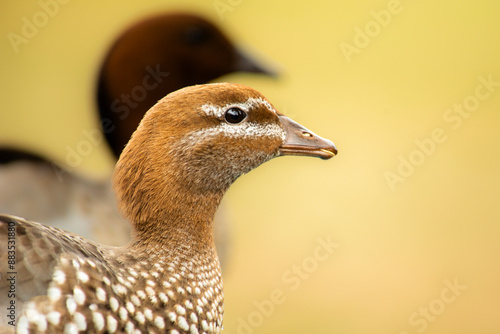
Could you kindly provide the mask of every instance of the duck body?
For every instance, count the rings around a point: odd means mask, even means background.
[[[194,245],[179,243],[166,248],[158,246],[139,249],[134,247],[120,248],[105,246],[62,230],[11,216],[0,216],[0,233],[6,236],[9,229],[15,228],[17,260],[15,265],[17,284],[17,307],[24,310],[17,326],[17,333],[52,333],[56,332],[79,333],[176,333],[204,333],[217,333],[222,323],[223,307],[222,278],[214,247],[198,248],[195,256],[190,249]],[[2,281],[0,287],[3,296],[7,296],[10,284]],[[1,307],[7,308],[10,299],[4,298]],[[4,328],[8,328],[9,324],[3,323]]]
[[[16,239],[16,269],[19,279],[17,286],[23,310],[17,324],[17,332],[22,333],[65,332],[124,333],[218,333],[222,330],[223,304],[222,277],[212,232],[215,213],[224,193],[237,178],[270,159],[282,155],[302,155],[329,159],[337,153],[335,146],[281,114],[258,92],[248,87],[232,84],[211,84],[188,87],[174,92],[158,102],[145,116],[120,157],[115,169],[113,181],[119,207],[132,224],[132,241],[125,247],[105,246],[67,232],[12,216],[0,216],[0,246],[5,249],[13,232]],[[0,290],[9,289],[2,280]],[[7,264],[3,254],[0,266]]]
[[[70,173],[53,163],[33,153],[24,151],[22,157],[18,154],[22,151],[4,148],[0,152],[0,156],[5,158],[9,155],[16,155],[15,159],[8,161],[4,159],[0,166],[0,212],[8,212],[14,215],[27,217],[31,220],[42,222],[47,225],[67,230],[82,236],[111,245],[125,245],[130,239],[130,224],[118,211],[110,179],[96,180],[74,173]]]

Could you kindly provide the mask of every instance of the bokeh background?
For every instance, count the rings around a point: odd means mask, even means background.
[[[81,130],[98,127],[93,96],[98,65],[111,42],[129,24],[153,13],[180,10],[194,11],[212,20],[237,41],[252,48],[280,66],[283,75],[277,80],[251,75],[235,74],[218,79],[250,85],[264,93],[276,107],[317,133],[336,142],[340,155],[329,161],[291,157],[276,159],[239,179],[225,198],[231,221],[231,255],[225,270],[225,333],[337,333],[352,334],[395,333],[500,333],[500,3],[496,1],[442,1],[380,0],[284,2],[276,1],[221,0],[69,1],[16,53],[7,36],[11,31],[20,35],[24,17],[29,19],[41,9],[40,1],[25,0],[0,3],[0,142],[37,150],[64,166],[67,146],[74,147],[84,138]],[[94,178],[107,178],[112,168],[112,157],[105,145],[95,147],[76,170]],[[471,112],[462,116],[448,109],[465,104]],[[327,253],[320,242],[334,244]],[[488,88],[481,81],[490,81]]]

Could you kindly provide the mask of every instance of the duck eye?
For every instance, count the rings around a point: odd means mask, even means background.
[[[198,46],[203,44],[209,40],[210,38],[210,33],[207,28],[206,30],[204,27],[190,26],[185,32],[185,41],[186,41],[188,45],[194,46]]]
[[[228,123],[235,124],[242,122],[246,117],[247,115],[244,111],[238,108],[229,108],[225,113],[225,119]]]

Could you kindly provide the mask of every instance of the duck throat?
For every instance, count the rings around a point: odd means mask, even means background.
[[[227,187],[215,187],[205,179],[193,176],[189,168],[184,168],[176,163],[170,158],[168,163],[157,164],[154,159],[142,155],[124,154],[120,159],[116,167],[113,179],[119,206],[123,213],[131,222],[133,226],[133,243],[150,244],[169,245],[180,239],[197,246],[208,249],[214,248],[213,239],[213,220],[218,207]]]
[[[148,244],[171,245],[176,243],[199,249],[215,249],[213,238],[213,225],[214,217],[222,196],[215,196],[208,194],[204,196],[188,196],[184,193],[177,193],[170,188],[161,195],[162,200],[156,202],[134,210],[134,232],[133,239],[144,241]]]

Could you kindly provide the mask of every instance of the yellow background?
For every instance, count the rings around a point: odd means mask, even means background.
[[[30,20],[41,8],[39,2],[28,0],[0,4],[0,142],[37,149],[64,165],[66,146],[75,147],[83,138],[82,130],[98,126],[93,97],[97,67],[112,39],[130,23],[154,12],[182,9],[201,13],[222,27],[235,40],[253,48],[279,64],[284,72],[279,80],[236,73],[219,79],[250,85],[264,93],[276,107],[315,132],[336,142],[340,154],[330,161],[302,158],[278,158],[240,179],[226,195],[231,220],[232,252],[225,274],[225,333],[341,333],[350,334],[397,333],[500,333],[500,86],[455,129],[443,119],[447,109],[472,98],[481,76],[500,83],[500,3],[496,1],[447,1],[401,0],[398,11],[379,31],[373,13],[392,6],[395,0],[371,1],[304,1],[294,2],[234,0],[206,1],[69,1],[16,53],[7,36],[11,31],[20,35],[24,16]],[[95,177],[106,177],[113,163],[105,145],[96,147],[77,170]],[[391,188],[386,180],[386,172],[397,173],[401,158],[421,157],[413,172]],[[368,45],[348,59],[341,51],[342,42],[354,45],[356,29],[372,28]],[[446,141],[436,144],[433,152],[423,158],[415,141],[429,140],[437,127],[443,130]],[[340,244],[323,262],[313,258],[320,238]],[[282,276],[298,278],[289,270],[304,263],[311,272],[300,277],[297,290]],[[256,307],[277,291],[283,292],[279,303],[263,311]],[[454,295],[445,282],[457,282],[463,288]],[[220,16],[214,7],[219,2],[232,8]],[[430,307],[430,318],[419,315]],[[243,329],[242,320],[255,326]]]

